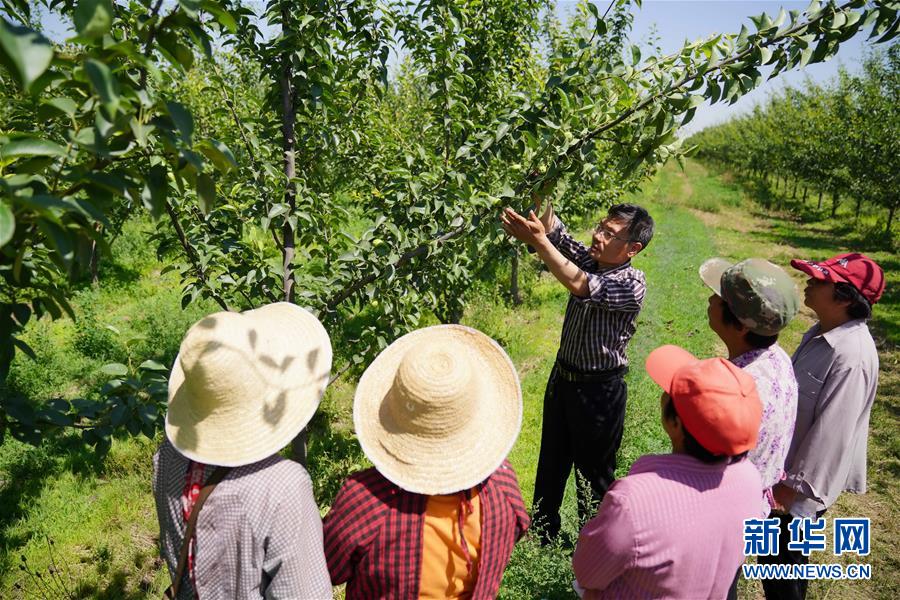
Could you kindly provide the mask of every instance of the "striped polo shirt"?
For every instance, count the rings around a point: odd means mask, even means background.
[[[626,346],[636,330],[637,316],[642,307],[646,289],[644,273],[632,266],[630,261],[616,267],[603,269],[591,258],[585,245],[578,242],[568,233],[563,223],[558,218],[547,238],[562,254],[587,274],[590,296],[583,298],[570,294],[565,315],[557,358],[566,366],[582,372],[592,372],[609,370],[627,366]]]

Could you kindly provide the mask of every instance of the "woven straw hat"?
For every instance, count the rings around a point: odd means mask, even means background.
[[[166,419],[166,434],[177,450],[192,460],[222,466],[239,466],[253,463],[273,454],[289,443],[312,418],[328,383],[332,359],[332,351],[328,333],[313,314],[293,304],[280,302],[242,313],[220,312],[205,317],[190,328],[181,344],[169,381],[169,401]]]
[[[471,488],[481,482],[500,466],[513,446],[521,427],[522,399],[518,375],[508,355],[493,339],[474,329],[458,325],[439,325],[418,330],[401,337],[387,348],[372,362],[359,381],[354,401],[354,424],[362,449],[381,474],[404,490],[427,495],[447,494]]]

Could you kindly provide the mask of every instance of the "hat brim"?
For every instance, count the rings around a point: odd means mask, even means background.
[[[520,383],[514,366],[504,350],[491,338],[473,328],[457,325],[438,325],[417,330],[398,339],[381,353],[366,370],[360,379],[354,399],[354,423],[357,436],[365,454],[381,474],[404,490],[427,495],[448,494],[471,488],[483,481],[501,465],[518,437],[522,419],[522,399]],[[470,349],[472,362],[477,367],[478,393],[475,413],[465,415],[467,423],[453,434],[436,438],[413,434],[395,424],[385,403],[401,362],[411,347],[421,343],[439,345],[456,343]]]
[[[174,363],[169,382],[169,401],[165,426],[166,435],[176,449],[189,459],[207,464],[234,467],[250,464],[272,455],[288,444],[310,422],[328,385],[332,359],[332,350],[328,333],[316,317],[306,310],[290,303],[280,302],[236,315],[247,320],[247,330],[261,343],[251,344],[250,350],[243,349],[252,368],[252,362],[279,360],[278,377],[263,377],[268,386],[226,410],[199,414],[193,388],[186,385],[180,352]]]
[[[699,275],[702,281],[716,294],[721,296],[721,279],[724,272],[735,264],[723,258],[712,258],[705,261],[699,268]]]
[[[848,280],[838,274],[834,268],[821,262],[792,259],[789,264],[795,269],[798,270],[815,279],[835,283],[848,283]],[[828,275],[820,269],[827,269]]]
[[[666,393],[671,394],[673,378],[676,372],[683,367],[698,362],[697,358],[685,349],[674,345],[664,345],[652,351],[648,356],[645,363],[647,373]]]

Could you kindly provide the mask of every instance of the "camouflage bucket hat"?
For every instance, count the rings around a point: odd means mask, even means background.
[[[699,269],[700,278],[718,295],[723,299],[737,319],[752,332],[761,335],[774,335],[780,332],[796,314],[800,307],[800,298],[793,280],[783,269],[765,259],[751,258],[735,264],[720,258],[713,258],[704,262]]]

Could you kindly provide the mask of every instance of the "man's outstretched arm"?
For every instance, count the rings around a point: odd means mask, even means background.
[[[573,295],[584,298],[589,296],[588,278],[585,272],[556,249],[547,237],[545,227],[541,220],[535,215],[534,211],[530,211],[527,219],[507,206],[502,213],[500,218],[503,229],[511,236],[532,246],[540,258],[547,266],[550,271]]]

